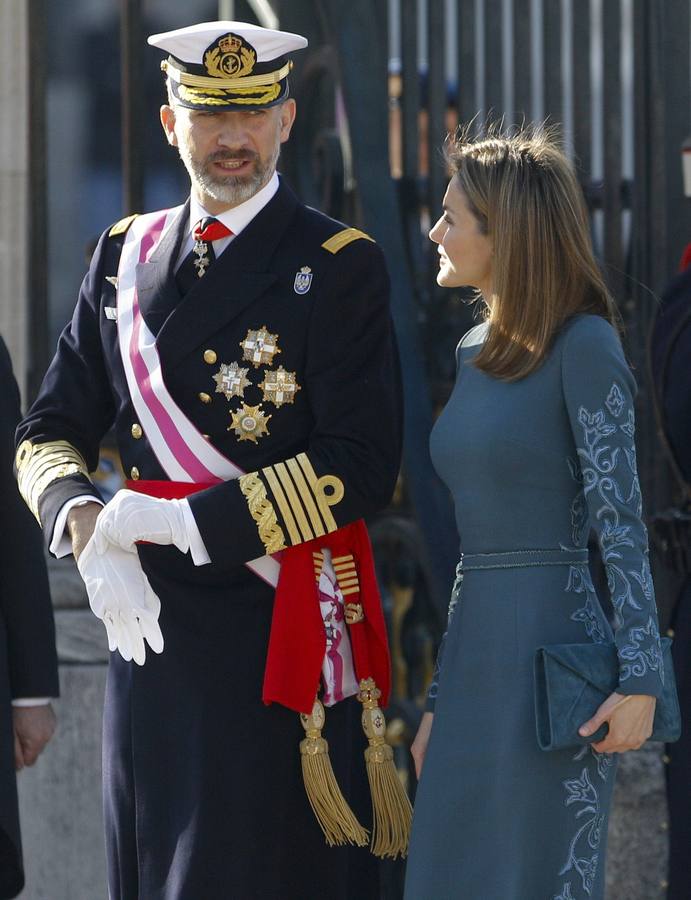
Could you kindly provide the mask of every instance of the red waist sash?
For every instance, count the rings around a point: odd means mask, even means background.
[[[315,697],[318,693],[322,664],[326,650],[326,636],[319,603],[318,587],[314,569],[314,554],[329,548],[334,560],[352,555],[358,584],[344,598],[347,604],[360,603],[364,618],[348,627],[357,679],[373,678],[381,692],[381,707],[387,706],[390,692],[390,662],[386,627],[377,582],[371,546],[365,523],[359,520],[326,535],[281,551],[279,583],[276,589],[262,697],[265,704],[277,702],[298,712],[311,713]],[[161,499],[182,499],[213,484],[148,480],[127,480],[126,488]]]

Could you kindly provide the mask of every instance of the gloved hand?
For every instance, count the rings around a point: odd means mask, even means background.
[[[110,651],[118,650],[126,661],[133,660],[141,666],[145,661],[145,640],[155,653],[161,653],[165,644],[158,622],[160,611],[160,602],[142,569],[136,551],[126,551],[110,543],[104,553],[97,552],[94,533],[79,556],[77,566],[87,589],[90,606],[95,615],[103,621],[106,628]]]
[[[94,532],[96,549],[99,554],[104,554],[110,545],[115,545],[129,551],[133,550],[135,542],[142,541],[165,545],[174,545],[185,554],[189,548],[189,540],[180,501],[155,498],[133,491],[124,489],[117,492],[99,514]]]

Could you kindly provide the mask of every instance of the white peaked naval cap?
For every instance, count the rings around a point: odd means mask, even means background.
[[[281,102],[289,95],[288,75],[293,65],[287,54],[306,47],[309,42],[302,36],[241,22],[217,21],[202,23],[150,36],[148,43],[167,52],[169,56],[161,65],[169,80],[169,84],[178,103],[184,106],[197,109],[242,108],[265,108]]]

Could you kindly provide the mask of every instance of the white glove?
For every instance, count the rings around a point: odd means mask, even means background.
[[[125,550],[132,551],[136,542],[143,541],[164,545],[175,545],[183,554],[188,551],[190,542],[180,501],[155,498],[133,491],[124,489],[117,492],[101,512],[98,517],[94,534],[96,550],[101,554],[105,553],[109,545],[115,545]]]
[[[106,628],[110,651],[118,650],[126,661],[133,660],[141,666],[145,661],[145,640],[155,653],[161,653],[165,644],[158,622],[161,604],[143,571],[136,551],[128,552],[110,543],[105,553],[96,552],[95,531],[77,560],[77,566],[86,587],[90,606],[95,615],[103,621]]]

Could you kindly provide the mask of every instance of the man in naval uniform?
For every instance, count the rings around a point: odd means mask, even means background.
[[[280,146],[289,136],[297,107],[288,93],[289,54],[307,44],[303,37],[235,22],[212,22],[151,37],[148,42],[163,50],[168,99],[160,114],[167,141],[177,148],[191,179],[191,195],[182,207],[125,219],[106,231],[98,244],[72,319],[62,336],[37,400],[18,431],[17,474],[20,488],[56,555],[75,553],[93,608],[107,628],[111,654],[104,714],[104,794],[110,898],[116,900],[218,900],[260,898],[298,900],[378,897],[377,868],[366,848],[328,847],[309,806],[300,772],[301,719],[282,705],[262,703],[262,687],[280,554],[376,512],[390,500],[399,466],[401,421],[399,375],[389,310],[389,283],[382,255],[374,240],[301,204],[275,172]],[[346,654],[332,661],[339,701],[327,711],[325,731],[335,775],[359,820],[367,825],[369,806],[351,658]],[[113,424],[130,490],[120,492],[104,509],[88,474],[97,466],[99,442]],[[290,647],[299,663],[301,646]]]

